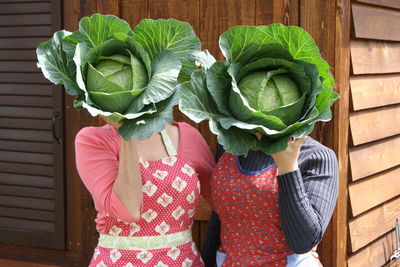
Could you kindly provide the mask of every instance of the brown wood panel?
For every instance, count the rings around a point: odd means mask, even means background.
[[[48,40],[49,39],[48,37],[42,38],[38,37],[34,37],[26,38],[22,37],[20,38],[0,38],[0,49],[29,49],[36,48],[39,44]]]
[[[0,194],[10,196],[30,197],[34,198],[43,199],[49,199],[53,200],[54,198],[54,189],[35,188],[23,186],[5,185],[0,185]]]
[[[1,0],[1,3],[19,3],[34,2],[49,2],[52,0]]]
[[[359,110],[369,108],[382,106],[400,103],[400,75],[396,74],[391,74],[387,75],[382,75],[360,76],[354,76],[350,78],[351,92],[353,106],[353,110]]]
[[[35,165],[29,164],[16,163],[4,162],[0,162],[0,172],[20,174],[37,175],[42,176],[40,175],[47,176],[53,176],[54,172],[54,170],[52,166]]]
[[[52,118],[52,109],[50,108],[40,108],[32,107],[28,108],[22,107],[16,107],[0,106],[0,116],[3,117],[25,118],[29,118],[46,119]]]
[[[237,25],[255,25],[255,1],[241,0],[234,1],[224,0],[201,0],[200,5],[200,38],[202,41],[203,49],[209,50],[212,55],[219,59],[224,59],[218,45],[219,36],[231,27]]]
[[[36,60],[36,53],[34,49],[28,49],[24,50],[18,49],[20,50],[14,50],[8,49],[6,50],[0,50],[0,60]],[[1,32],[1,27],[0,30]]]
[[[4,128],[23,129],[28,129],[47,130],[51,130],[52,128],[51,121],[47,119],[45,120],[36,119],[6,118],[1,118],[0,116],[0,128]],[[1,99],[6,96],[1,96],[0,99]]]
[[[51,15],[49,14],[24,14],[22,15],[0,15],[0,25],[6,26],[27,25],[40,25],[51,24]]]
[[[256,0],[255,3],[256,7],[255,20],[255,24],[258,25],[267,25],[273,23],[274,15],[274,11],[273,7],[274,1],[268,0],[267,1],[263,0]],[[285,9],[289,15],[290,17],[290,14],[295,13],[297,14],[297,18],[295,23],[294,21],[294,24],[298,24],[298,11],[296,12],[290,12],[290,7],[289,9]],[[276,20],[279,17],[275,17]],[[298,9],[298,5],[297,8]]]
[[[299,20],[300,18],[299,17],[301,12],[299,12],[300,6],[300,1],[298,0],[275,0],[271,1],[266,1],[270,3],[272,2],[273,16],[272,14],[273,19],[273,23],[281,23],[285,25],[298,25],[300,24]],[[306,9],[302,9],[303,11],[302,13],[306,12]]]
[[[211,207],[210,206],[203,197],[201,197],[198,210],[195,216],[195,220],[202,221],[208,221],[210,216],[211,211]]]
[[[377,41],[355,40],[351,40],[351,57],[353,73],[354,74],[387,73],[391,73],[400,72],[400,61],[392,59],[400,58],[400,43],[390,42]]]
[[[53,153],[53,145],[54,144],[50,143],[35,142],[21,141],[0,140],[0,150],[13,151],[33,152],[40,153]],[[1,118],[0,120],[0,126],[1,124]]]
[[[357,147],[350,149],[350,161],[352,177],[352,180],[355,181],[362,178],[385,170],[393,167],[400,164],[400,157],[397,155],[400,150],[400,136],[395,137],[384,140],[370,144],[361,145]]]
[[[400,41],[400,29],[399,25],[400,17],[400,11],[383,9],[370,6],[361,5],[357,4],[352,4],[352,10],[355,33],[355,37],[359,38],[376,39],[383,40]]]
[[[0,61],[0,72],[41,72],[39,68],[36,66],[36,62],[34,61]]]
[[[32,187],[49,188],[53,188],[54,186],[54,179],[51,177],[39,176],[29,175],[25,175],[9,173],[0,173],[0,184],[11,185],[29,186]]]
[[[392,231],[381,238],[364,249],[360,250],[359,252],[355,254],[350,256],[348,260],[348,267],[355,267],[376,266],[381,266],[390,260],[390,256],[396,248],[396,238],[395,231]]]
[[[396,199],[384,204],[384,205],[372,210],[349,222],[351,248],[353,252],[356,251],[366,245],[393,229],[395,225],[396,218],[400,216],[400,197]]]
[[[0,161],[3,161],[21,163],[35,164],[52,165],[54,162],[54,156],[51,154],[28,153],[24,152],[2,151],[0,151],[0,152]],[[1,137],[1,133],[0,131],[0,135]]]
[[[3,228],[10,229],[26,229],[26,231],[37,231],[50,232],[54,232],[54,223],[40,221],[28,220],[14,218],[0,217],[0,228],[5,229]]]
[[[30,130],[24,130],[4,129],[0,129],[0,139],[11,140],[32,141],[47,142],[51,142],[53,141],[53,137],[51,132],[50,131]]]
[[[147,17],[148,12],[147,11],[147,2],[149,1],[137,0],[121,0],[120,7],[121,18],[125,20],[130,24],[132,28],[142,19]],[[133,13],[132,10],[136,10]]]
[[[188,0],[184,1],[178,0],[167,0],[169,1],[161,0],[148,0],[148,10],[150,18],[167,18],[172,17],[179,20],[187,22],[192,26],[194,30],[197,35],[199,34],[199,27],[200,19],[199,15],[200,9],[200,0]]]
[[[52,10],[51,9],[50,3],[8,3],[6,4],[0,3],[0,14],[10,14],[29,13],[31,14],[36,13],[48,13]]]
[[[395,135],[400,133],[400,105],[393,106],[380,108],[369,110],[354,112],[350,114],[350,125],[352,136],[353,144],[357,145],[365,143]]]
[[[397,0],[356,0],[357,2],[364,3],[372,4],[381,6],[386,7],[396,8],[400,9],[400,2]]]
[[[14,84],[0,83],[0,95],[18,95],[45,96],[52,96],[53,90],[53,89],[52,85],[30,84]]]
[[[400,167],[398,167],[382,173],[381,173],[370,178],[356,183],[351,184],[349,187],[349,195],[351,206],[353,216],[356,216],[386,201],[399,195],[400,189],[400,184],[399,180],[400,174]]]
[[[2,96],[0,99],[0,105],[11,106],[16,106],[35,107],[52,107],[52,98],[50,97],[44,97],[24,96]]]
[[[0,27],[0,37],[29,37],[27,36],[36,37],[49,37],[49,39],[53,32],[52,31],[51,26],[23,26],[21,27]]]
[[[17,207],[24,208],[28,208],[42,210],[54,210],[54,201],[50,200],[33,198],[23,197],[10,196],[0,195],[0,202],[2,206]]]
[[[4,259],[0,259],[0,266],[15,267],[59,267],[62,265],[52,265],[35,263],[23,261],[9,260]]]
[[[96,0],[97,6],[97,12],[105,14],[112,14],[118,16],[119,16],[119,0]]]
[[[22,73],[24,74],[18,73],[0,73],[0,82],[3,83],[15,83],[22,84],[20,83],[30,84],[35,83],[46,84],[50,84],[50,82],[44,77],[42,73]]]

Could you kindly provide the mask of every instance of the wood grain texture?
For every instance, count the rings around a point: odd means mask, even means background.
[[[400,43],[390,42],[377,41],[355,40],[351,40],[351,55],[353,74],[389,73],[400,72],[400,60],[398,60],[400,57]]]
[[[384,7],[388,7],[400,9],[400,2],[397,0],[355,0],[358,2],[362,3],[366,3],[380,6]]]
[[[114,15],[119,16],[120,12],[119,11],[120,3],[119,5],[119,0],[96,0],[97,6],[97,12],[104,14],[110,14]]]
[[[147,2],[149,1],[143,0],[121,0],[120,3],[120,14],[121,18],[125,20],[130,24],[131,28],[134,28],[135,25],[140,22],[141,19],[146,18],[148,17],[148,13]]]
[[[349,42],[350,38],[350,8],[351,0],[341,0],[336,2],[336,6],[330,11],[334,12],[335,19],[334,30],[335,36],[334,45],[334,66],[333,71],[336,83],[336,89],[341,96],[339,100],[334,103],[333,108],[333,131],[326,133],[333,141],[333,147],[338,157],[339,179],[338,198],[334,214],[331,220],[332,229],[331,230],[331,239],[327,240],[323,252],[331,253],[330,261],[322,261],[327,266],[346,266],[347,254],[348,232],[348,179],[349,159],[348,155],[349,121],[349,85],[350,63],[350,46]]]
[[[399,103],[400,103],[400,74],[390,74],[388,75],[380,75],[358,76],[354,76],[350,78],[351,91],[353,110],[359,110],[368,108],[377,107]]]
[[[369,144],[362,145],[350,149],[350,162],[351,168],[352,180],[355,181],[362,178],[388,169],[400,164],[400,159],[399,155],[400,147],[400,135],[395,137],[391,138]]]
[[[148,11],[149,17],[154,19],[161,18],[173,18],[181,21],[188,22],[193,28],[197,36],[200,30],[199,28],[200,24],[200,0],[167,0],[169,1],[161,0],[148,0]]]
[[[393,200],[354,219],[349,222],[349,229],[351,245],[352,251],[354,252],[358,250],[393,229],[395,225],[396,218],[400,216],[400,197]]]
[[[396,248],[396,238],[395,231],[391,231],[369,246],[361,250],[357,253],[349,257],[348,262],[348,267],[355,267],[376,266],[382,266],[389,261],[391,255]]]
[[[383,9],[372,6],[368,6],[356,4],[352,4],[352,10],[355,33],[355,38],[362,38],[383,40],[400,41],[400,11]]]
[[[273,15],[272,17],[273,23],[281,23],[285,25],[298,25],[300,24],[299,20],[299,16],[300,12],[299,13],[300,5],[300,1],[296,0],[273,0]],[[303,13],[308,12],[306,11],[308,10],[303,8]]]
[[[198,221],[208,221],[210,216],[211,211],[211,207],[210,206],[203,197],[201,197],[198,210],[195,216],[195,220]]]
[[[4,4],[0,4],[0,14],[19,14],[28,13],[32,14],[37,13],[50,13],[51,9],[51,7],[50,3],[8,3]]]
[[[400,167],[395,167],[397,168],[392,169],[356,183],[351,184],[349,187],[349,195],[353,217],[358,215],[385,202],[386,201],[399,195],[400,189],[400,184],[399,180],[400,174]]]
[[[363,144],[364,143],[373,141],[400,134],[400,105],[396,105],[394,106],[386,107],[369,110],[354,112],[350,114],[350,125],[353,143],[355,145]]]
[[[51,265],[45,264],[33,263],[29,262],[12,260],[0,259],[0,266],[17,267],[61,267],[61,265]]]

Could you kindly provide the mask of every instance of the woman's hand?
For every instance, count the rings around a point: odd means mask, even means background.
[[[290,141],[286,150],[271,155],[278,167],[278,175],[282,175],[296,170],[298,169],[298,158],[301,146],[303,143],[306,137],[301,138],[297,139],[294,141]]]

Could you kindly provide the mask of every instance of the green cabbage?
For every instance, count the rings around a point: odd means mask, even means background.
[[[146,139],[154,132],[160,132],[167,124],[172,122],[172,108],[178,101],[176,90],[178,83],[189,80],[192,72],[196,69],[195,60],[193,53],[200,50],[200,42],[189,24],[172,19],[166,20],[162,19],[156,20],[144,19],[132,30],[127,22],[111,15],[94,14],[90,17],[85,17],[80,20],[79,30],[73,33],[64,30],[56,32],[52,39],[41,44],[37,47],[38,66],[42,71],[45,77],[55,84],[63,84],[67,94],[76,95],[74,107],[78,109],[87,109],[92,116],[102,115],[114,122],[122,122],[122,126],[118,130],[123,139]]]
[[[268,154],[272,154],[285,150],[291,137],[300,138],[309,134],[317,121],[327,121],[331,119],[330,105],[338,98],[338,94],[332,91],[334,87],[334,81],[329,71],[329,65],[321,57],[319,50],[311,36],[301,28],[294,26],[286,26],[279,24],[273,24],[266,26],[236,26],[221,34],[219,44],[226,61],[217,61],[207,52],[197,53],[197,63],[204,68],[192,73],[191,80],[184,83],[180,86],[180,110],[190,118],[198,123],[204,120],[209,120],[210,130],[218,136],[218,142],[223,145],[225,151],[239,155],[246,155],[249,150],[261,150]],[[260,140],[254,135],[259,132],[264,136]]]

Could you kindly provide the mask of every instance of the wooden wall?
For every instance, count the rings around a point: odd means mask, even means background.
[[[400,59],[400,2],[393,0],[380,1],[376,0],[358,0],[352,2],[351,66],[352,74],[350,78],[351,94],[350,121],[351,139],[349,145],[349,155],[351,172],[349,178],[349,197],[350,203],[349,226],[348,266],[381,266],[387,264],[390,256],[396,247],[394,227],[396,218],[400,216]]]
[[[218,47],[218,36],[229,27],[239,24],[256,25],[281,22],[285,24],[299,25],[311,33],[319,47],[323,56],[330,63],[336,82],[336,89],[341,95],[341,99],[334,104],[334,117],[331,122],[317,124],[312,136],[326,145],[333,148],[338,155],[340,172],[339,199],[334,216],[319,247],[319,252],[324,266],[345,266],[347,258],[346,250],[347,236],[347,216],[348,197],[347,168],[348,151],[349,61],[350,0],[186,0],[63,0],[63,16],[64,28],[74,32],[78,27],[79,18],[98,12],[117,15],[126,20],[133,26],[143,18],[164,18],[171,17],[191,23],[202,42],[204,48],[221,59],[221,54]],[[91,117],[85,112],[78,112],[72,108],[73,97],[66,95],[64,104],[65,124],[66,186],[66,251],[56,251],[23,247],[15,247],[8,258],[17,258],[40,263],[49,263],[64,266],[87,266],[97,241],[94,219],[95,213],[90,196],[82,184],[75,168],[74,147],[74,137],[81,128],[90,125],[101,125],[101,121]],[[194,229],[194,239],[200,246],[205,233],[208,216],[208,207],[202,204]],[[186,121],[198,128],[210,145],[211,149],[215,150],[216,138],[209,132],[207,124],[196,125],[179,113],[175,111],[175,120]]]

